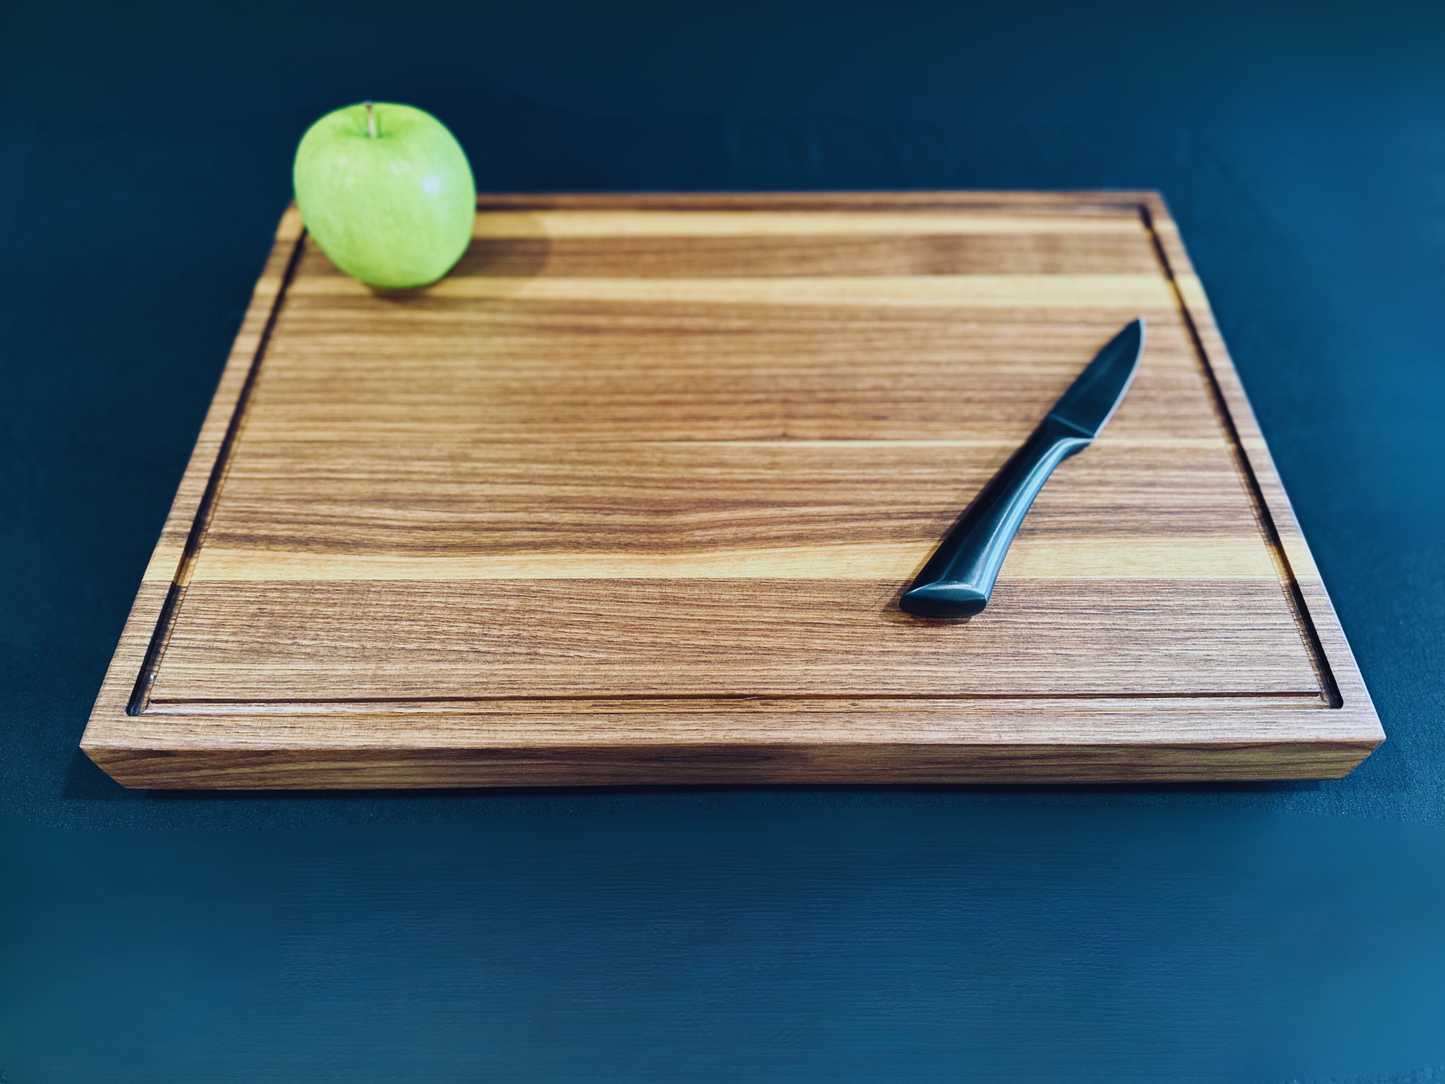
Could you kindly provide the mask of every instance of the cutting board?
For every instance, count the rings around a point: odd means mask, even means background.
[[[1347,773],[1384,735],[1173,222],[1157,194],[948,193],[481,197],[472,245],[452,275],[423,291],[376,292],[338,272],[287,211],[82,742],[87,755],[125,786],[152,788],[296,788],[816,782],[931,783],[1318,778]],[[918,620],[896,601],[954,519],[1106,340],[1139,314],[1148,319],[1148,344],[1134,385],[1099,441],[1056,471],[1022,527],[986,611],[967,621]]]

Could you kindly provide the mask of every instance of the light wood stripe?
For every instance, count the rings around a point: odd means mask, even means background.
[[[932,548],[914,543],[863,543],[857,544],[721,550],[680,554],[576,553],[446,556],[285,552],[254,549],[204,548],[195,571],[193,582],[406,581],[601,579],[697,579],[908,580],[917,572]],[[1011,549],[1002,575],[1015,580],[1273,580],[1277,574],[1261,541],[1232,538],[1151,539],[1104,536],[1096,538],[1019,538]],[[175,568],[158,568],[156,579],[169,579]]]
[[[1121,214],[1081,215],[1028,215],[976,213],[869,213],[741,211],[737,212],[671,211],[566,211],[482,212],[475,217],[474,238],[581,237],[617,238],[622,237],[795,236],[858,235],[1096,233],[1144,233],[1138,216]]]
[[[600,278],[460,276],[446,279],[426,289],[425,297],[448,299],[513,299],[533,301],[681,302],[861,306],[946,306],[988,308],[1082,308],[1129,312],[1139,309],[1174,309],[1177,303],[1165,280],[1156,275],[1039,275],[1019,274],[753,278]],[[372,297],[372,290],[355,280],[339,276],[318,276],[299,280],[291,289],[297,298]]]
[[[1204,310],[1207,306],[1207,298],[1201,281],[1196,274],[1189,273],[1183,273],[1176,276],[1175,281],[1185,305],[1192,310]]]

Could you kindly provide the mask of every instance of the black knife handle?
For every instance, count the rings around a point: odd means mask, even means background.
[[[900,598],[900,609],[917,617],[963,618],[984,610],[1010,545],[1027,511],[1057,464],[1092,443],[1080,431],[1050,416],[1039,426],[975,497],[917,576],[909,590]]]

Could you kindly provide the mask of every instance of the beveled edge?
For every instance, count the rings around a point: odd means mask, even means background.
[[[1159,193],[1146,193],[1142,202],[1163,261],[1177,292],[1180,306],[1190,323],[1199,349],[1209,367],[1236,434],[1239,453],[1247,459],[1260,498],[1278,536],[1288,576],[1299,590],[1299,599],[1289,600],[1298,623],[1301,618],[1298,607],[1302,604],[1308,627],[1301,627],[1302,639],[1315,639],[1327,670],[1319,675],[1326,700],[1337,700],[1330,708],[1351,717],[1364,741],[1374,741],[1371,750],[1385,740],[1384,731],[1351,649],[1293,509],[1244,388],[1213,315],[1205,290],[1188,256],[1178,228]]]
[[[115,727],[117,720],[129,718],[127,710],[148,666],[148,655],[176,585],[181,582],[188,543],[237,413],[237,409],[266,333],[281,298],[288,270],[305,230],[301,217],[293,201],[282,214],[268,258],[259,277],[158,540],[150,558],[81,741],[82,752]]]

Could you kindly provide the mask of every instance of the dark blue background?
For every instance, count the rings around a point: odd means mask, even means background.
[[[1445,1081],[1445,289],[1445,10],[1437,4],[991,5],[922,2],[379,4],[153,5],[7,4],[0,8],[0,1013],[0,1071],[10,1084],[62,1081],[1297,1080]],[[1378,706],[1389,742],[1342,782],[1210,787],[684,789],[423,794],[165,795],[122,791],[75,752],[82,728],[289,191],[290,154],[309,121],[362,97],[410,102],[436,112],[461,139],[483,190],[1159,188],[1179,222]]]

